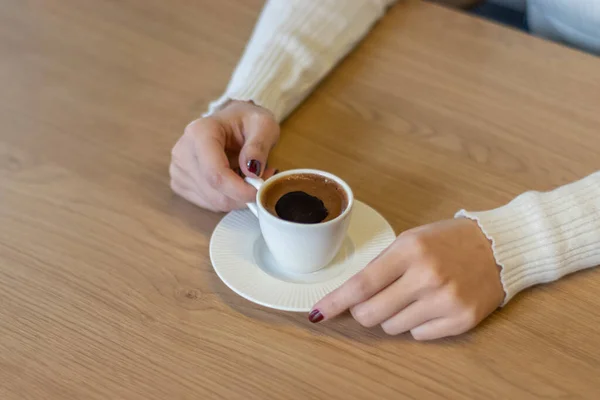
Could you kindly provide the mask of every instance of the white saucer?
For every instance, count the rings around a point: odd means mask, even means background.
[[[354,208],[347,236],[339,253],[330,265],[316,272],[309,274],[295,274],[280,270],[270,254],[262,237],[257,218],[248,210],[234,211],[225,216],[213,232],[210,244],[210,256],[213,267],[220,278],[228,287],[241,296],[251,301],[264,306],[285,311],[308,312],[315,303],[324,296],[338,287],[349,278],[363,268],[395,239],[395,233],[387,221],[376,211],[364,203],[355,200]]]

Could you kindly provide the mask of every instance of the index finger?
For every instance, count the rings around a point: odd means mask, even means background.
[[[194,141],[196,152],[196,156],[200,171],[207,183],[215,190],[236,201],[247,203],[255,201],[256,189],[247,183],[234,171],[230,167],[229,161],[225,153],[224,145],[219,138],[210,132],[205,132],[207,134],[197,135]]]
[[[404,273],[407,268],[407,261],[396,251],[392,248],[388,247],[383,253],[368,264],[363,270],[359,272],[343,284],[337,289],[333,291],[316,303],[309,315],[310,322],[317,322],[333,318],[354,306],[367,300],[384,289],[400,277]]]

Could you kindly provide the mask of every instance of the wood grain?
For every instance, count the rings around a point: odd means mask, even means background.
[[[434,343],[416,343],[408,337],[389,338],[377,329],[366,331],[346,317],[323,326],[310,326],[303,315],[274,312],[241,299],[222,284],[211,269],[207,248],[211,232],[221,217],[196,208],[170,194],[167,172],[171,147],[185,127],[224,88],[261,8],[260,0],[122,0],[6,0],[0,3],[0,230],[0,398],[4,400],[137,399],[483,399],[598,398],[600,361],[600,272],[594,269],[524,293],[470,334]],[[526,189],[549,189],[599,169],[600,59],[427,3],[407,2],[394,7],[356,51],[352,53],[283,126],[283,139],[269,162],[278,168],[318,167],[340,175],[351,184],[357,196],[381,211],[398,231],[450,216],[459,208],[484,209],[499,206]]]

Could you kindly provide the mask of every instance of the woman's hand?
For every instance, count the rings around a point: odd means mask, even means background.
[[[170,167],[171,187],[178,195],[199,206],[208,210],[225,212],[244,207],[246,203],[255,201],[256,189],[244,182],[242,175],[267,178],[277,172],[271,168],[266,168],[268,155],[278,140],[280,132],[278,124],[270,112],[250,102],[232,101],[211,116],[193,121],[186,128],[182,136],[175,145],[172,151],[172,158]]]
[[[497,308],[503,302],[504,292],[490,243],[475,222],[467,219],[456,219],[439,222],[414,229],[401,234],[394,243],[360,272],[316,304],[309,316],[312,322],[330,319],[349,309],[353,317],[363,326],[372,327],[379,324],[387,334],[394,335],[410,331],[416,340],[430,340],[463,333],[474,327]]]

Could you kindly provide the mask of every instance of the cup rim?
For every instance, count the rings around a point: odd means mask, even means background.
[[[272,176],[263,183],[257,192],[256,199],[256,203],[262,214],[264,214],[267,218],[282,224],[307,229],[314,229],[318,227],[332,225],[345,218],[350,212],[354,203],[354,195],[352,190],[348,184],[341,178],[331,173],[316,169],[293,169],[284,171]],[[287,176],[296,174],[312,174],[321,176],[333,180],[343,188],[348,198],[348,204],[342,213],[334,219],[321,223],[311,224],[288,221],[277,217],[271,214],[263,205],[261,201],[261,196],[264,190],[274,182]]]

